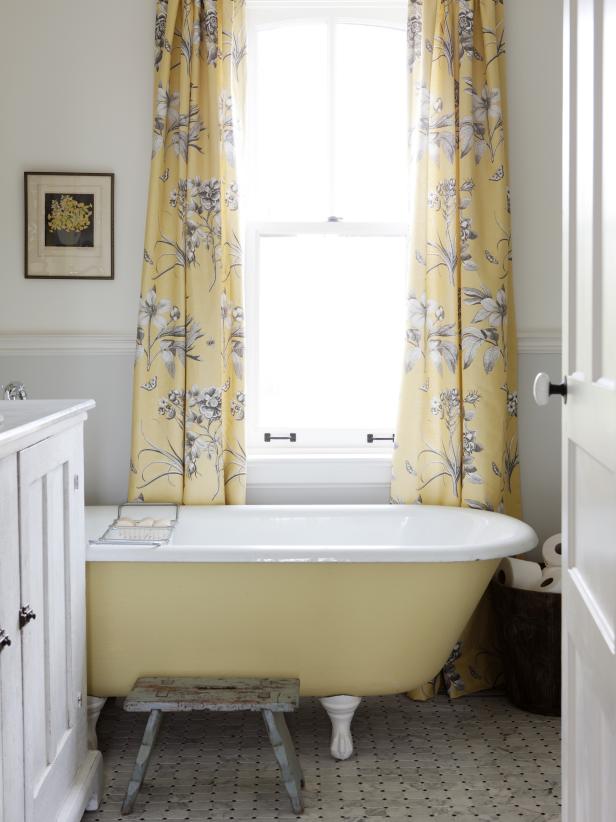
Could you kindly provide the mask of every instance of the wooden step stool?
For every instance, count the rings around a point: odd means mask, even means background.
[[[302,771],[283,714],[295,710],[299,702],[299,679],[237,678],[229,679],[193,677],[144,677],[138,679],[124,703],[124,710],[131,712],[149,712],[149,717],[121,811],[123,815],[131,813],[143,782],[161,724],[163,713],[201,710],[216,711],[261,711],[293,810],[297,815],[303,812],[301,789],[304,784]]]

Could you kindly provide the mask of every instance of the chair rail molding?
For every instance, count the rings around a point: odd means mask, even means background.
[[[133,334],[107,334],[100,332],[26,332],[0,333],[0,356],[20,356],[97,355],[134,355],[136,342]],[[549,354],[560,355],[562,350],[561,329],[523,329],[518,331],[518,353],[523,355],[528,354]]]
[[[560,329],[518,329],[518,354],[553,354],[560,355],[562,352],[562,333]]]
[[[0,355],[30,356],[87,355],[134,355],[136,346],[136,339],[134,335],[128,334],[108,334],[97,332],[77,332],[73,333],[49,332],[44,333],[32,332],[0,333]]]
[[[354,10],[361,9],[385,9],[406,10],[407,0],[247,0],[248,9],[272,9],[276,10],[283,9],[333,9],[339,10],[348,9]]]

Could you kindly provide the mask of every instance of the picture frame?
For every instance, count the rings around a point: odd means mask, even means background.
[[[69,279],[114,280],[114,173],[36,172],[26,171],[24,175],[25,225],[24,250],[24,274],[27,279]]]

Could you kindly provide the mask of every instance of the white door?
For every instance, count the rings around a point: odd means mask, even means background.
[[[23,770],[21,646],[19,624],[20,593],[19,570],[17,459],[13,454],[0,460],[0,822],[21,822],[24,817],[24,774]]]
[[[564,160],[564,366],[568,390],[563,416],[563,524],[566,564],[563,607],[563,765],[565,822],[614,822],[616,816],[616,292],[616,0],[565,0],[564,122],[565,126]]]
[[[24,701],[24,745],[26,822],[48,822],[55,819],[72,786],[85,749],[84,696],[82,692],[84,677],[83,587],[84,583],[82,501],[82,433],[80,425],[19,452],[21,590],[21,604],[25,610],[23,622],[34,612],[36,616],[25,623],[21,631],[22,645]]]

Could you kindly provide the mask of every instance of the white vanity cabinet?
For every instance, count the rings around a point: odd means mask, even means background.
[[[13,454],[0,459],[0,822],[23,819],[24,807],[22,684],[21,670],[21,638],[18,615],[20,606],[19,575],[18,490],[17,456]]]
[[[85,560],[83,484],[83,423],[93,402],[18,401],[0,404],[4,420],[0,427],[0,648],[0,822],[79,822],[86,807],[95,808],[101,795],[102,763],[100,752],[87,749],[85,626]]]

